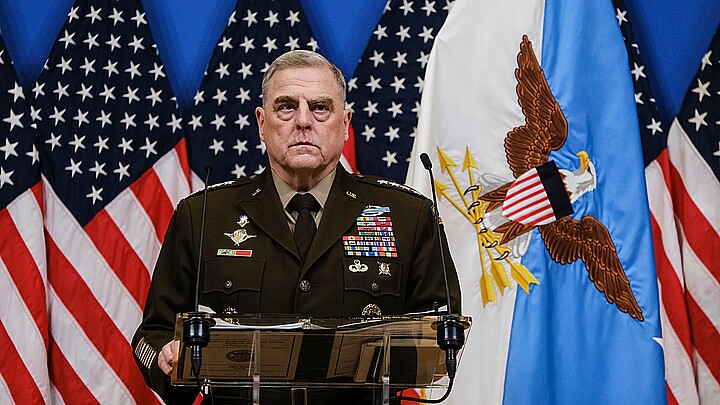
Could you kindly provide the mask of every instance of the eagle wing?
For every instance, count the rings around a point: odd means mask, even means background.
[[[508,163],[513,173],[516,178],[530,169],[537,167],[547,162],[549,153],[560,148],[565,142],[567,135],[567,122],[559,105],[553,95],[533,50],[532,44],[524,34],[522,40],[517,58],[518,66],[515,71],[515,75],[517,82],[516,90],[519,104],[525,117],[525,125],[515,128],[507,134],[504,144]]]
[[[595,218],[587,216],[580,221],[568,217],[564,217],[550,224],[539,226],[538,228],[552,259],[561,264],[568,264],[580,258],[584,262],[591,280],[599,291],[603,292],[608,302],[616,305],[620,310],[641,321],[645,319],[633,293],[609,233],[603,224]]]

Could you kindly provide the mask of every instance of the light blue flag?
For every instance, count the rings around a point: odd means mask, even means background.
[[[608,303],[589,279],[585,264],[580,259],[568,265],[560,265],[552,260],[537,230],[533,231],[530,247],[522,262],[541,282],[530,294],[517,294],[508,359],[504,404],[553,403],[657,404],[666,402],[657,288],[642,155],[632,84],[623,41],[610,1],[546,1],[541,65],[551,88],[568,121],[568,138],[563,148],[550,154],[560,167],[577,168],[576,151],[587,150],[598,172],[597,189],[586,194],[573,204],[575,220],[591,215],[606,226],[617,249],[617,254],[642,312],[645,321],[639,322]]]
[[[623,41],[611,1],[508,0],[501,2],[458,0],[437,36],[425,76],[419,123],[407,183],[430,195],[426,172],[418,164],[418,154],[425,152],[435,161],[439,207],[462,284],[463,312],[474,320],[462,357],[452,395],[446,404],[666,404],[658,296],[642,156],[632,82]],[[509,185],[519,178],[540,184],[532,196]],[[532,91],[542,88],[546,80],[549,91],[539,96]],[[534,59],[544,73],[532,75]],[[524,35],[529,40],[519,58]],[[557,170],[542,164],[552,160]],[[573,207],[569,217],[561,208]],[[549,214],[521,215],[531,211]],[[556,135],[568,133],[564,141]]]

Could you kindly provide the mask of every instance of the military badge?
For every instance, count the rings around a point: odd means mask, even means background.
[[[400,189],[406,191],[407,191],[422,197],[426,197],[423,194],[412,188],[404,184],[401,184],[393,181],[382,179],[377,179],[376,183],[381,185],[388,186]]]
[[[232,316],[238,314],[238,309],[232,306],[229,306],[223,310],[223,314]],[[231,324],[236,325],[240,325],[241,323],[239,319],[234,317],[229,317],[227,318],[223,318],[223,320]]]
[[[249,220],[248,216],[243,214],[239,216],[239,221],[238,219],[237,223],[241,228],[246,226],[249,222]]]
[[[390,267],[390,263],[384,262],[378,262],[378,267],[380,277],[381,276],[391,276]]]
[[[355,273],[360,272],[365,272],[369,269],[367,265],[360,262],[361,261],[357,259],[355,260],[354,260],[353,264],[349,265],[348,268],[350,271]]]
[[[384,207],[373,205],[367,205],[363,210],[360,215],[364,217],[370,217],[379,216],[390,212],[390,208],[388,207]]]
[[[235,244],[237,246],[241,243],[251,238],[253,238],[257,236],[258,235],[249,235],[245,229],[238,229],[231,233],[224,233],[224,235],[230,238]]]
[[[379,306],[375,304],[368,304],[368,305],[364,307],[361,313],[361,315],[366,316],[381,316],[382,314],[381,310]]]

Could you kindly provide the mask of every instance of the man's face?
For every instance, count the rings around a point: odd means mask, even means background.
[[[260,137],[265,143],[271,166],[276,173],[295,175],[299,174],[322,175],[330,174],[339,160],[344,143],[348,138],[348,129],[352,111],[344,109],[335,77],[329,69],[315,68],[289,68],[275,72],[268,84],[267,98],[262,106],[256,109]]]

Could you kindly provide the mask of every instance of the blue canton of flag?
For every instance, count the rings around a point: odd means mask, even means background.
[[[239,1],[215,49],[200,88],[194,98],[194,104],[185,115],[189,149],[190,166],[197,177],[193,176],[193,189],[200,189],[204,178],[206,157],[214,156],[214,166],[210,179],[211,184],[261,172],[267,165],[265,146],[260,140],[254,116],[256,107],[261,104],[261,88],[262,76],[271,62],[283,53],[298,49],[318,50],[317,42],[313,39],[309,25],[298,1],[255,1]]]
[[[19,195],[40,181],[39,154],[34,142],[35,133],[31,126],[31,119],[23,89],[19,84],[3,41],[0,37],[0,113],[2,120],[2,126],[0,126],[0,154],[3,158],[0,162],[0,208],[4,208]]]
[[[652,94],[645,66],[640,56],[640,51],[636,42],[632,27],[629,21],[627,9],[623,0],[613,0],[616,13],[616,17],[624,39],[628,55],[635,93],[635,101],[637,108],[645,165],[655,159],[666,148],[667,130],[668,126],[661,121],[656,102]]]
[[[677,119],[699,156],[715,176],[715,180],[720,183],[720,99],[715,96],[720,96],[720,27],[718,27],[706,54],[703,56],[698,73],[691,84],[682,106],[678,114]]]
[[[144,13],[124,2],[107,1],[103,2],[78,1],[71,11],[41,75],[32,91],[35,100],[32,115],[38,126],[39,137],[42,143],[43,173],[58,194],[81,224],[85,224],[109,202],[177,144],[182,137],[181,120],[163,67],[157,55]]]
[[[427,1],[390,0],[387,5],[352,79],[348,83],[348,105],[353,111],[352,125],[355,139],[357,169],[360,173],[376,175],[404,183],[415,135],[426,66],[435,37],[446,18],[453,2]]]

